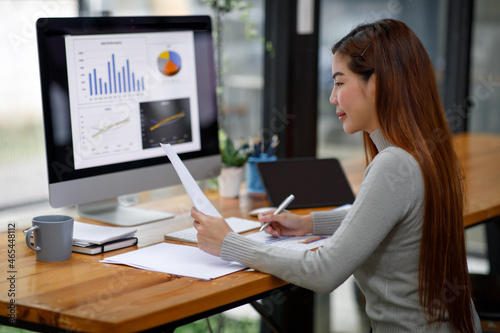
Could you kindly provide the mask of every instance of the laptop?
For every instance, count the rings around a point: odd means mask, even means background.
[[[268,199],[271,205],[276,207],[287,197],[292,194],[296,197],[288,207],[289,209],[334,206],[339,206],[345,204],[353,204],[355,197],[349,183],[338,160],[334,158],[323,159],[309,158],[295,158],[291,159],[281,159],[273,162],[257,163],[257,169]]]

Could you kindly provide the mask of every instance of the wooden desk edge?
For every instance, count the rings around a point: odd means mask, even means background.
[[[247,300],[258,300],[262,295],[266,295],[289,285],[289,283],[267,274],[256,272],[260,277],[250,283],[232,288],[226,288],[223,293],[214,292],[197,299],[195,303],[191,302],[189,307],[183,307],[179,304],[172,308],[164,309],[160,309],[150,312],[146,315],[131,316],[119,321],[114,322],[107,320],[107,318],[89,321],[88,319],[72,315],[75,309],[61,313],[58,322],[58,326],[64,329],[74,329],[75,327],[82,331],[89,332],[135,332],[165,326],[173,329],[177,324],[182,325],[209,315],[232,308],[232,304],[242,305]],[[189,279],[182,276],[181,279]]]
[[[103,307],[100,297],[83,297],[80,303],[69,306],[54,306],[54,295],[68,289],[68,285],[52,289],[38,291],[25,295],[16,292],[16,321],[27,324],[23,328],[31,329],[38,324],[42,330],[48,327],[57,327],[64,330],[92,332],[125,331],[139,331],[166,325],[208,312],[216,308],[221,308],[289,285],[289,283],[267,274],[255,271],[242,270],[219,278],[206,281],[188,277],[174,276],[172,280],[167,279],[160,283],[134,289],[136,295],[142,294],[147,288],[154,287],[158,290],[163,289],[167,299],[170,292],[168,283],[175,280],[194,280],[195,285],[199,283],[201,298],[193,292],[186,296],[186,301],[161,307],[157,306],[136,316],[132,315],[112,318],[99,317],[99,309]],[[83,286],[92,287],[100,279],[112,280],[116,278],[116,269],[101,276],[91,278],[75,284],[75,288]],[[74,253],[72,260],[80,265],[85,262],[97,264],[100,257]],[[10,303],[7,293],[0,298],[0,316],[8,319],[9,312],[8,307]],[[24,248],[17,261],[23,264],[35,261],[35,253]],[[121,275],[125,271],[132,271],[145,274],[149,271],[118,265],[110,265],[118,268]],[[16,284],[21,279],[35,279],[41,272],[35,271],[20,277],[16,275]],[[55,266],[49,269],[60,269],[60,263],[40,263],[44,267]],[[51,301],[38,303],[37,299],[43,300],[44,295],[50,295]],[[127,297],[127,291],[123,296],[121,293],[113,294],[111,298]],[[21,239],[22,230],[16,230],[17,236]],[[133,308],[134,301],[140,297],[129,300]],[[170,276],[169,274],[154,273],[160,275]],[[96,312],[89,315],[89,310]],[[190,305],[182,307],[182,303]]]

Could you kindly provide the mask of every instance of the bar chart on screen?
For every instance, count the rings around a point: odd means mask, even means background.
[[[81,104],[134,97],[145,97],[147,86],[145,77],[147,65],[146,50],[146,41],[141,38],[124,38],[119,40],[115,39],[96,38],[96,39],[74,40],[76,73],[78,85],[78,102]]]

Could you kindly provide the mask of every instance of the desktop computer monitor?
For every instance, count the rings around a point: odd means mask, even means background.
[[[220,170],[221,160],[219,152],[215,76],[210,18],[206,16],[188,16],[183,17],[99,17],[77,18],[42,18],[37,21],[37,33],[50,203],[55,208],[77,205],[82,216],[114,224],[133,225],[166,218],[172,214],[145,210],[128,209],[119,205],[116,197],[180,183],[178,176],[159,144],[170,142],[196,180],[214,177]]]

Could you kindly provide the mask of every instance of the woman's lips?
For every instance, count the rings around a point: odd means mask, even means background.
[[[346,114],[342,112],[338,112],[336,113],[339,117],[339,121],[343,121],[346,117]]]

